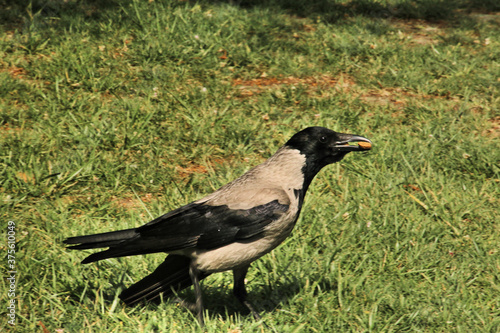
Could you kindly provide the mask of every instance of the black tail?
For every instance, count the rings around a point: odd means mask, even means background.
[[[165,298],[174,295],[174,293],[190,286],[192,283],[189,273],[189,268],[191,259],[187,257],[179,255],[168,255],[164,262],[152,273],[122,292],[119,297],[123,301],[128,305],[132,305],[142,300],[149,301],[156,299],[162,292]],[[206,278],[209,274],[201,274],[200,279]]]
[[[69,247],[69,249],[75,249],[79,250],[109,247],[114,247],[108,250],[92,254],[83,260],[82,263],[88,263],[104,259],[129,255],[134,254],[133,252],[123,247],[115,247],[126,241],[131,240],[139,236],[135,229],[125,229],[127,230],[116,231],[92,235],[72,237],[65,240],[64,244],[80,244]]]

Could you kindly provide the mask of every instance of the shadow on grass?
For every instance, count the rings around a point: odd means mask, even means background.
[[[324,21],[332,23],[340,21],[350,17],[362,16],[366,17],[383,18],[418,19],[430,21],[445,20],[455,20],[461,15],[460,10],[465,11],[482,11],[487,12],[500,10],[500,3],[496,0],[405,0],[390,1],[362,0],[287,0],[241,0],[240,5],[244,7],[263,6],[273,6],[281,8],[292,14],[299,16],[306,17],[320,18]]]
[[[418,19],[431,21],[442,20],[457,20],[463,12],[473,11],[486,12],[493,12],[500,11],[500,1],[496,0],[391,0],[384,1],[376,0],[185,0],[176,0],[180,6],[188,1],[192,4],[208,4],[227,3],[245,9],[259,7],[285,11],[287,13],[301,17],[319,18],[323,21],[333,23],[352,17],[360,16],[382,18]],[[5,30],[24,29],[32,23],[36,16],[42,19],[54,19],[66,15],[76,18],[80,17],[88,21],[102,19],[113,13],[134,3],[134,0],[33,0],[22,2],[18,0],[0,0],[0,24]],[[159,3],[166,0],[155,0]]]
[[[73,13],[74,16],[91,16],[99,12],[116,7],[118,2],[114,0],[102,0],[76,1],[54,0],[30,0],[26,1],[12,0],[0,0],[0,26],[7,30],[22,28],[25,25],[37,15],[46,18],[55,18],[65,13]]]
[[[254,306],[257,311],[262,315],[266,313],[273,312],[295,295],[299,294],[304,284],[294,278],[289,281],[272,286],[258,287],[247,286],[249,293],[248,299]],[[239,316],[251,316],[250,312],[240,303],[233,294],[231,287],[227,286],[219,287],[210,287],[202,285],[202,291],[204,306],[210,316],[219,316],[225,319],[233,318]],[[84,294],[88,302],[94,303],[104,300],[107,308],[111,307],[115,299],[117,293],[127,288],[120,279],[112,281],[108,281],[112,286],[104,291],[96,281],[92,282],[85,286],[81,285],[70,291],[70,298],[74,304],[79,304],[84,301],[78,296]],[[177,304],[172,298],[159,299],[148,302],[141,302],[133,306],[150,311],[157,311],[161,303],[172,304]],[[189,302],[194,304],[195,300],[194,292],[191,286],[179,292],[179,297]],[[179,311],[190,311],[186,308],[179,307]],[[125,305],[121,300],[120,304]]]
[[[248,298],[250,302],[261,315],[272,312],[287,304],[288,300],[300,293],[305,282],[294,279],[288,281],[279,283],[269,286],[252,286],[252,283],[247,284],[247,289],[249,293]],[[222,288],[205,288],[203,292],[204,296],[205,308],[209,310],[210,315],[217,315],[223,318],[230,317],[234,317],[239,315],[252,317],[251,313],[236,298],[233,294],[232,288],[228,287]],[[192,290],[188,290],[188,296],[194,298]]]

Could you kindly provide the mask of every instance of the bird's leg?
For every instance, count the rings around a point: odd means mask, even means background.
[[[248,294],[245,287],[245,277],[248,271],[249,265],[242,267],[233,270],[234,282],[234,287],[233,292],[235,296],[252,314],[256,320],[262,319],[258,313],[247,299]]]
[[[199,271],[192,265],[190,265],[189,272],[194,288],[196,300],[196,304],[195,305],[197,313],[198,321],[203,328],[204,324],[204,313],[200,283],[200,271]]]

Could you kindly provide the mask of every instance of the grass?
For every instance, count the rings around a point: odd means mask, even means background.
[[[212,275],[202,284],[208,314],[206,332],[500,332],[499,188],[500,24],[497,1],[272,1],[214,2],[113,0],[103,1],[32,1],[27,5],[0,0],[0,199],[2,221],[15,221],[17,242],[16,332],[201,332],[192,313],[168,303],[127,308],[116,298],[121,290],[154,269],[164,259],[162,254],[112,260],[81,266],[85,253],[66,251],[61,241],[70,236],[134,227],[216,189],[267,158],[297,130],[314,125],[367,136],[375,143],[370,153],[348,155],[342,163],[325,168],[313,182],[296,230],[279,248],[253,264],[248,276],[251,299],[258,305],[267,327],[254,322],[231,295],[232,276],[227,273]],[[2,278],[0,293],[7,302],[8,282]],[[0,320],[9,330],[6,308],[0,307]],[[8,270],[6,258],[0,262],[3,272]],[[182,294],[192,299],[192,290]]]

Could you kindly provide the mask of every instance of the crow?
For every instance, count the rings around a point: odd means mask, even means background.
[[[234,278],[234,295],[252,314],[257,321],[261,317],[248,300],[245,285],[245,277],[251,263],[275,248],[289,236],[299,216],[308,187],[315,176],[326,165],[340,161],[348,152],[370,150],[372,145],[371,141],[361,136],[339,133],[323,127],[309,127],[295,134],[272,156],[240,177],[201,199],[188,204],[163,215],[140,227],[91,235],[67,238],[63,243],[73,245],[68,248],[78,250],[104,248],[109,249],[92,254],[83,260],[84,264],[110,258],[161,252],[168,253],[165,261],[152,273],[122,292],[119,296],[127,305],[158,299],[161,294],[165,297],[175,296],[178,290],[194,285],[196,304],[183,303],[196,312],[200,325],[204,325],[204,312],[199,281],[213,273],[232,270]]]

